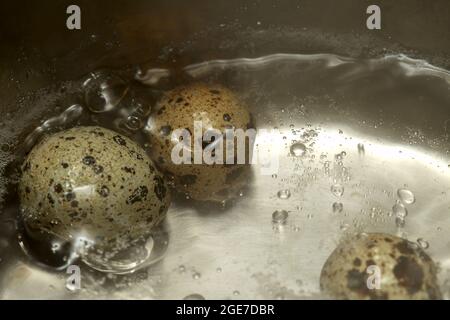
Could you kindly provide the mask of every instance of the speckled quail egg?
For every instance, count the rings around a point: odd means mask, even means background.
[[[250,114],[245,106],[232,91],[221,85],[213,85],[198,83],[188,85],[179,87],[165,93],[156,106],[153,114],[148,121],[147,128],[152,147],[152,157],[157,165],[171,178],[176,189],[194,199],[202,201],[221,201],[235,197],[248,181],[250,176],[248,151],[251,147],[248,140],[245,152],[246,161],[242,164],[238,164],[236,160],[231,164],[207,164],[203,162],[199,164],[175,164],[171,158],[171,153],[175,145],[180,142],[181,138],[172,136],[173,131],[177,129],[185,129],[191,137],[191,143],[188,150],[194,160],[194,140],[203,138],[195,136],[194,121],[202,121],[202,134],[211,129],[219,130],[223,134],[226,129],[239,129],[246,130],[252,127]],[[201,148],[205,149],[211,141],[201,141]],[[224,163],[227,161],[224,154]],[[224,139],[224,150],[226,144]]]
[[[165,181],[148,156],[140,146],[128,138],[110,130],[99,127],[76,127],[46,137],[31,150],[22,166],[22,175],[19,185],[19,193],[23,223],[31,230],[42,230],[68,242],[81,236],[96,244],[110,244],[117,240],[128,241],[147,235],[153,227],[163,220],[170,202],[170,197]]]
[[[392,235],[377,233],[365,234],[363,233],[344,241],[335,249],[326,262],[321,272],[320,285],[323,292],[336,299],[441,299],[441,295],[436,278],[437,268],[429,256],[416,244]]]

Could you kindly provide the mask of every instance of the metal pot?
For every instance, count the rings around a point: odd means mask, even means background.
[[[257,128],[267,130],[270,139],[263,140],[275,149],[279,164],[276,174],[263,175],[256,166],[247,192],[230,207],[200,207],[183,203],[173,203],[164,226],[170,240],[157,262],[130,275],[108,275],[82,267],[82,290],[67,290],[67,272],[56,271],[37,263],[20,250],[14,213],[3,203],[0,226],[0,297],[37,299],[128,298],[180,299],[197,293],[208,299],[238,298],[249,299],[285,298],[290,299],[323,298],[319,288],[320,271],[327,257],[346,234],[358,232],[383,232],[426,241],[427,252],[441,267],[439,280],[444,297],[448,299],[448,246],[450,239],[448,230],[449,150],[450,91],[448,18],[450,7],[445,0],[425,4],[421,1],[378,1],[382,14],[382,30],[367,30],[366,25],[368,1],[333,1],[171,1],[78,1],[82,16],[81,30],[67,30],[66,23],[68,2],[4,2],[0,11],[0,81],[2,121],[0,132],[2,175],[0,189],[6,200],[14,189],[9,179],[14,176],[13,162],[24,140],[42,121],[61,113],[80,80],[92,71],[104,68],[121,71],[133,81],[166,70],[176,74],[187,73],[195,79],[222,81],[234,89],[248,104]],[[403,226],[396,225],[392,208],[402,187],[414,192],[416,199]],[[292,150],[292,145],[300,141],[304,148],[299,158]],[[273,212],[287,212],[286,220],[273,222]],[[340,196],[330,191],[337,182],[346,190]]]

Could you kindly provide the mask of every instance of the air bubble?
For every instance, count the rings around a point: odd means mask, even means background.
[[[277,194],[278,198],[285,200],[289,198],[290,198],[291,194],[290,190],[289,189],[285,189],[283,190],[279,190]]]
[[[404,227],[406,222],[404,218],[397,217],[396,216],[395,223],[398,228],[402,228]]]
[[[335,202],[334,204],[333,202],[332,209],[334,213],[338,213],[342,212],[343,208],[343,204],[341,203]]]
[[[100,113],[109,111],[119,104],[120,100],[124,97],[128,89],[127,88],[125,81],[116,75],[103,71],[92,72],[88,79],[83,83],[83,87],[85,95],[85,102],[90,111],[97,113]]]
[[[423,249],[427,249],[429,248],[429,244],[426,240],[422,238],[418,238],[417,241],[418,245]]]
[[[140,119],[138,117],[134,116],[129,116],[126,121],[125,124],[125,126],[129,129],[134,131],[138,130],[142,127],[142,123]]]
[[[404,219],[408,214],[408,212],[404,205],[401,203],[397,203],[393,206],[392,210],[395,216],[398,218]]]
[[[272,215],[272,219],[273,223],[282,224],[286,223],[286,221],[288,217],[289,214],[288,213],[286,210],[275,210]]]
[[[306,151],[306,146],[302,143],[298,142],[291,145],[290,150],[291,155],[292,155],[296,157],[301,157],[305,155]]]
[[[398,189],[397,192],[398,197],[403,203],[408,204],[413,204],[415,201],[415,197],[413,193],[410,190],[406,189]]]
[[[55,253],[61,249],[61,244],[57,242],[56,242],[52,244],[51,246],[51,250],[54,254]]]
[[[344,187],[340,184],[333,184],[330,189],[333,195],[335,195],[337,197],[341,197],[343,195],[344,191]]]

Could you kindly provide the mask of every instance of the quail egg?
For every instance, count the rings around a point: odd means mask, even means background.
[[[222,201],[237,196],[240,190],[245,187],[250,175],[249,160],[250,140],[246,140],[245,155],[245,161],[228,163],[228,165],[224,154],[222,164],[218,163],[207,164],[203,161],[199,164],[194,162],[194,140],[199,142],[200,149],[206,150],[215,140],[204,141],[202,135],[213,129],[220,131],[223,139],[225,130],[238,129],[246,130],[252,127],[250,114],[245,106],[232,91],[221,85],[210,85],[199,83],[178,87],[165,93],[156,106],[154,113],[149,119],[147,127],[152,147],[152,157],[156,163],[173,181],[174,186],[177,190],[193,199],[203,201]],[[191,143],[184,142],[191,156],[191,163],[175,164],[171,157],[172,150],[184,137],[173,137],[175,129],[184,129],[189,135]],[[200,136],[196,136],[195,126],[194,122],[201,123],[202,130]],[[227,142],[223,141],[224,150]]]
[[[344,241],[335,249],[326,262],[321,272],[320,285],[323,292],[334,298],[341,299],[441,299],[441,294],[437,282],[436,276],[437,268],[429,256],[416,244],[395,236],[379,233],[361,234]]]
[[[22,166],[22,174],[19,186],[19,193],[23,223],[28,230],[43,231],[66,241],[72,241],[82,236],[84,240],[99,246],[113,247],[113,243],[123,243],[146,236],[165,217],[170,201],[170,196],[165,182],[162,176],[142,148],[130,139],[110,130],[93,126],[91,127],[77,127],[48,136],[35,146],[28,155]]]

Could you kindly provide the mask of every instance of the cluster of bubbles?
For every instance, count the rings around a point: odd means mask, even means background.
[[[342,151],[334,156],[334,161],[333,172],[331,172],[330,165],[330,161],[326,161],[324,164],[324,170],[327,175],[333,178],[334,183],[331,185],[330,190],[334,197],[340,199],[344,194],[344,183],[350,180],[350,176],[348,168],[344,166],[344,159],[346,155],[346,151]],[[332,213],[339,213],[343,211],[344,207],[343,203],[338,200],[332,203]],[[358,144],[358,152],[360,155],[360,147]]]
[[[151,111],[151,105],[154,100],[154,92],[146,87],[145,89],[137,85],[132,86],[118,75],[105,71],[101,70],[92,73],[87,77],[83,84],[84,98],[85,105],[93,115],[91,117],[94,122],[102,125],[111,126],[111,119],[113,119],[112,126],[117,130],[127,134],[132,134],[142,128],[146,124],[146,119]]]
[[[295,125],[291,124],[290,127],[292,135],[296,137],[296,139],[292,141],[289,147],[289,154],[293,159],[301,161],[308,158],[314,159],[314,155],[312,152],[312,147],[314,144],[314,138],[318,136],[317,131],[309,128],[295,129]],[[287,210],[281,209],[277,209],[272,214],[272,222],[274,225],[274,229],[278,230],[278,229],[286,224],[288,219],[289,213]],[[290,198],[292,193],[289,188],[283,188],[276,193],[279,200],[286,200]],[[293,226],[292,228],[296,233],[301,229],[297,226]],[[296,163],[294,170],[295,172],[299,170],[300,164]],[[272,178],[276,179],[278,178],[277,174],[273,174]],[[286,135],[282,139],[287,140]],[[306,126],[310,128],[310,125]]]
[[[411,190],[404,188],[399,188],[397,191],[397,200],[392,209],[393,214],[395,217],[395,224],[399,231],[403,230],[405,226],[406,222],[406,218],[408,215],[408,211],[407,206],[414,204],[416,200],[414,194]],[[417,238],[417,244],[420,248],[425,249],[429,249],[429,243],[423,238]]]
[[[343,196],[344,192],[344,187],[343,185],[339,183],[336,183],[332,185],[330,189],[332,194],[336,197],[339,198]],[[343,211],[343,204],[340,202],[334,202],[332,205],[332,211],[335,213],[339,213]]]
[[[415,196],[410,190],[401,188],[397,190],[397,196],[398,198],[396,202],[392,208],[392,211],[395,217],[395,221],[396,225],[400,229],[404,227],[406,222],[406,218],[408,215],[408,211],[406,207],[408,205],[412,205],[415,201]]]
[[[294,125],[290,125],[292,135],[297,137],[292,143],[289,148],[290,155],[297,158],[301,158],[306,157],[311,150],[311,148],[314,144],[314,138],[318,137],[318,133],[316,130],[308,128],[302,129],[295,129]],[[307,126],[310,127],[310,125]]]
[[[289,147],[289,155],[295,160],[294,167],[294,172],[300,171],[299,166],[302,167],[303,173],[301,178],[297,173],[297,180],[307,179],[316,180],[320,175],[320,168],[309,166],[305,166],[305,160],[309,160],[310,163],[314,163],[316,158],[313,148],[315,143],[315,139],[318,135],[320,128],[312,129],[310,124],[305,128],[296,130],[294,125],[290,125],[291,130],[296,139],[292,141]],[[348,169],[344,164],[344,159],[346,155],[346,151],[341,151],[334,156],[334,162],[326,160],[327,154],[323,153],[317,158],[322,162],[325,175],[331,178],[333,182],[330,188],[331,193],[337,200],[332,205],[332,212],[337,213],[344,211],[344,206],[340,200],[344,194],[344,183],[350,180],[350,173]],[[277,226],[285,224],[288,217],[288,211],[279,209],[272,212],[272,222]],[[277,197],[282,200],[290,199],[292,190],[285,188],[277,191]],[[364,145],[360,143],[358,146],[358,152],[361,157],[365,154]],[[283,181],[291,182],[297,185],[301,185],[300,181],[295,182],[296,179],[292,179]],[[314,216],[308,213],[307,218],[310,219]],[[343,134],[342,129],[338,133]],[[294,192],[299,191],[295,187]],[[278,177],[274,174],[273,179]],[[297,231],[300,228],[296,227]]]

